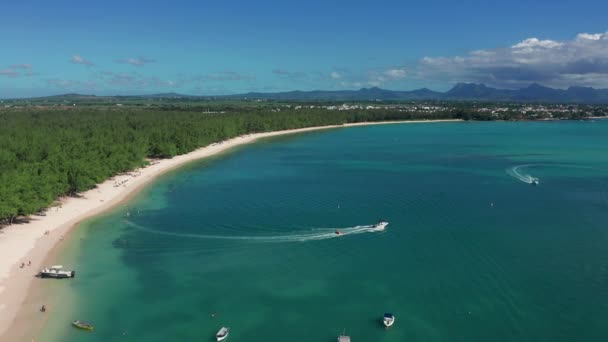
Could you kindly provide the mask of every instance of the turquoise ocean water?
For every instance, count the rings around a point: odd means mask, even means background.
[[[123,206],[81,225],[72,235],[58,261],[77,268],[77,279],[60,282],[53,291],[63,306],[51,311],[41,341],[213,341],[215,332],[223,325],[232,327],[229,341],[333,341],[344,328],[354,341],[607,341],[608,333],[608,121],[591,122],[462,123],[383,125],[331,130],[268,139],[183,168],[166,175]],[[96,330],[90,333],[70,328],[73,318],[94,322]],[[385,311],[396,315],[395,326],[386,331],[379,320]],[[370,232],[367,226],[382,218],[391,222],[385,232]],[[539,186],[529,184],[530,177],[539,177]]]

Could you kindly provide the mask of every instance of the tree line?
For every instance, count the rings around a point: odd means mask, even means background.
[[[192,151],[200,147],[245,134],[317,126],[370,121],[440,119],[457,117],[458,113],[448,111],[432,113],[419,113],[378,110],[330,111],[320,108],[316,109],[271,111],[266,108],[239,108],[235,111],[216,114],[197,111],[148,109],[129,107],[118,109],[105,107],[79,109],[75,107],[67,109],[50,109],[30,108],[0,111],[0,224],[13,223],[15,218],[40,212],[62,196],[72,196],[89,189],[109,178],[145,165],[149,158],[169,158]]]

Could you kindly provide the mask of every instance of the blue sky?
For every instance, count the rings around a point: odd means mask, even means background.
[[[200,1],[92,1],[25,1],[3,1],[0,6],[0,98],[47,95],[74,92],[91,94],[137,94],[171,92],[201,95],[223,94],[253,91],[273,91],[325,89],[355,89],[374,86],[404,90],[425,87],[438,90],[448,89],[456,82],[482,82],[493,86],[515,88],[535,82],[561,88],[573,85],[608,88],[608,1],[504,1],[497,3],[486,1],[432,1],[418,2],[392,1]]]

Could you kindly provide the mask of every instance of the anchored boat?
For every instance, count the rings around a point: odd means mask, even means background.
[[[390,327],[394,324],[395,320],[395,316],[393,314],[389,313],[385,313],[383,318],[383,322],[386,327]]]
[[[351,342],[350,337],[351,336],[341,335],[339,336],[337,341],[340,342]]]
[[[94,326],[90,323],[78,320],[76,320],[72,322],[72,324],[73,326],[79,329],[85,330],[92,331],[94,330]]]
[[[217,342],[222,341],[228,338],[229,334],[229,328],[225,327],[223,327],[217,332],[216,336]]]
[[[74,270],[68,271],[64,271],[62,265],[55,265],[48,268],[44,268],[40,271],[39,276],[42,278],[54,278],[58,279],[69,278],[74,278],[75,276],[75,272]]]
[[[343,333],[339,335],[337,341],[340,342],[351,342],[350,337],[351,336],[346,335],[345,330]]]

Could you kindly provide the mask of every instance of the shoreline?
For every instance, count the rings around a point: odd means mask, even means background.
[[[191,152],[168,159],[156,160],[143,168],[113,177],[76,197],[62,198],[59,206],[49,208],[44,216],[31,216],[26,223],[13,224],[0,230],[0,248],[3,252],[0,261],[0,340],[21,337],[27,329],[31,333],[36,333],[32,326],[33,321],[40,321],[35,326],[40,329],[45,321],[35,318],[41,316],[38,312],[41,294],[41,282],[35,282],[37,272],[49,262],[50,256],[55,255],[66,235],[82,221],[112,209],[130,199],[159,176],[189,163],[222,153],[238,146],[252,143],[263,138],[314,131],[339,128],[372,125],[419,123],[459,122],[463,120],[441,120],[392,121],[374,122],[366,122],[304,128],[244,135],[196,149]],[[28,329],[23,328],[29,324]],[[25,267],[20,267],[23,262]]]

